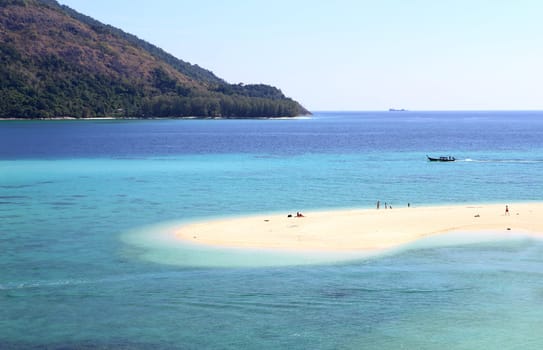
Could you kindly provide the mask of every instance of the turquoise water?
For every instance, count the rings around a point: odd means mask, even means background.
[[[541,201],[543,165],[543,113],[429,113],[318,113],[312,119],[247,121],[241,120],[0,122],[0,308],[0,348],[104,348],[259,349],[274,348],[360,349],[387,348],[432,349],[444,347],[455,349],[539,349],[543,344],[539,330],[543,322],[543,243],[535,238],[468,233],[429,239],[376,256],[304,253],[211,248],[185,244],[172,239],[172,229],[185,222],[228,216],[358,207],[373,208],[377,199],[395,206],[476,203],[504,203]],[[429,163],[425,155],[455,155],[456,163]]]

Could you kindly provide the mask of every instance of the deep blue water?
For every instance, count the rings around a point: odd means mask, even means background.
[[[156,120],[54,121],[3,121],[0,136],[3,146],[0,152],[1,159],[16,159],[103,158],[173,156],[203,154],[258,154],[284,156],[311,154],[372,154],[384,152],[452,152],[461,157],[469,157],[480,152],[531,152],[535,149],[541,149],[543,137],[543,112],[349,112],[318,113],[312,119],[282,120]]]
[[[543,322],[543,243],[532,238],[504,239],[437,239],[376,257],[305,256],[270,252],[190,247],[171,241],[166,232],[179,223],[224,216],[330,208],[373,207],[377,199],[397,206],[458,203],[541,201],[543,194],[543,112],[415,112],[335,113],[317,113],[310,119],[264,120],[0,121],[0,348],[101,348],[264,349],[268,348],[365,349],[401,348],[416,349],[450,348],[455,349],[537,349],[543,346],[540,330]],[[427,163],[426,155],[454,155],[459,161],[452,163]]]

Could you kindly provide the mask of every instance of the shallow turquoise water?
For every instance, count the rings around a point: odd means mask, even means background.
[[[466,234],[425,240],[383,255],[291,254],[269,251],[245,251],[184,245],[171,239],[172,226],[195,220],[265,212],[278,213],[352,207],[373,207],[378,199],[394,206],[493,202],[502,203],[541,201],[543,165],[543,114],[423,113],[408,112],[405,116],[385,114],[318,114],[311,120],[254,121],[5,122],[0,123],[0,308],[0,348],[125,348],[264,349],[268,348],[367,349],[399,348],[416,349],[450,348],[455,349],[537,349],[543,346],[542,326],[543,270],[543,242],[533,238]],[[460,161],[449,164],[428,163],[425,155],[455,155]]]

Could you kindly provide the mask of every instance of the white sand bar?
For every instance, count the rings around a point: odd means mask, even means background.
[[[196,243],[219,246],[250,248],[263,248],[299,250],[335,251],[340,250],[359,251],[380,250],[390,248],[413,241],[423,237],[454,231],[469,232],[485,231],[519,233],[533,233],[543,236],[543,203],[510,203],[508,216],[505,211],[505,205],[490,204],[401,208],[387,209],[360,209],[312,212],[304,212],[304,217],[287,217],[287,212],[282,215],[262,215],[241,217],[194,223],[179,228],[176,234],[178,238]]]

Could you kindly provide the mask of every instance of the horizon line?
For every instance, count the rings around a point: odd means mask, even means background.
[[[389,112],[393,113],[412,112],[484,112],[543,112],[543,108],[541,109],[396,109],[392,108],[390,109],[313,109],[309,109],[310,112],[342,112],[346,113],[367,112]]]

